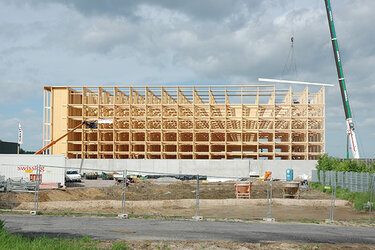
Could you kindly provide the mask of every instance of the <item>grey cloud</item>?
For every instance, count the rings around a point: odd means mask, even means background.
[[[290,33],[286,29],[287,23],[276,24],[272,22],[272,16],[260,17],[254,14],[246,16],[248,20],[233,30],[233,27],[224,21],[216,23],[193,19],[175,24],[173,28],[163,24],[157,25],[147,20],[140,20],[136,22],[126,17],[92,17],[88,19],[80,17],[73,21],[68,22],[65,28],[51,32],[45,40],[52,44],[61,43],[75,53],[109,53],[120,47],[124,54],[110,55],[124,57],[139,53],[139,57],[152,57],[161,53],[173,52],[175,61],[185,64],[202,77],[209,78],[220,78],[224,76],[237,77],[251,77],[254,72],[266,73],[276,75],[281,73],[287,50],[289,46]],[[309,67],[311,71],[316,71],[319,64],[312,64],[309,62],[326,58],[321,55],[328,49],[322,50],[325,39],[320,39],[322,22],[315,28],[314,24],[308,27],[307,20],[319,20],[321,13],[308,15],[308,9],[294,12],[299,23],[300,35],[296,40],[296,53],[303,56],[306,60],[299,60],[300,67]],[[228,1],[219,1],[218,7],[206,0],[203,5],[196,1],[189,1],[189,4],[182,4],[184,8],[194,10],[199,6],[203,9],[210,9],[210,13],[214,13],[213,9],[225,6],[229,17],[232,9],[228,7]],[[94,3],[108,7],[100,8],[94,4],[87,9],[94,8],[98,11],[111,11],[107,8],[112,8],[107,0]],[[180,6],[174,1],[158,1],[158,4],[171,9]],[[75,1],[70,3],[75,5],[79,9],[88,4],[84,1]],[[313,44],[319,43],[313,48],[307,51],[303,48],[308,46],[307,42]],[[256,2],[254,9],[259,6],[261,2]],[[314,43],[309,38],[314,35]],[[235,1],[237,5],[243,2]],[[77,21],[81,24],[76,26]],[[118,9],[123,8],[121,4]],[[148,3],[146,0],[141,3]],[[262,66],[267,63],[267,67]]]
[[[195,19],[214,20],[223,19],[239,13],[244,9],[248,9],[252,11],[258,8],[262,5],[262,1],[258,0],[254,1],[234,0],[216,0],[194,1],[157,0],[159,1],[149,0],[138,1],[126,0],[103,0],[99,1],[85,0],[65,0],[64,2],[57,0],[55,2],[66,5],[77,10],[85,15],[92,16],[102,15],[107,16],[124,16],[137,19],[133,12],[142,4],[146,4],[160,7],[187,14]],[[38,2],[42,4],[51,3],[51,1],[43,0],[38,0]]]
[[[4,103],[3,104],[11,102],[14,103],[12,104],[21,102],[24,98],[27,98],[34,97],[40,93],[42,91],[38,91],[36,95],[35,90],[35,86],[33,83],[25,81],[19,81],[1,80],[0,78],[0,89],[4,91],[0,91],[0,103]]]
[[[307,1],[298,1],[300,7],[291,10],[290,1],[285,0],[247,1],[212,0],[206,1],[175,1],[171,0],[151,1],[114,1],[104,0],[100,1],[80,0],[54,1],[39,0],[23,4],[40,12],[64,9],[64,14],[52,22],[43,24],[37,23],[0,26],[0,52],[3,57],[0,72],[7,73],[0,78],[0,87],[5,86],[6,79],[13,79],[17,75],[15,70],[22,69],[23,78],[37,83],[50,78],[52,82],[69,80],[73,81],[107,79],[114,81],[119,79],[132,80],[125,68],[121,73],[121,65],[130,60],[134,66],[132,75],[142,75],[138,79],[146,79],[151,82],[160,81],[186,81],[190,80],[251,83],[259,77],[270,77],[335,83],[336,87],[326,89],[327,115],[327,149],[339,143],[345,143],[345,136],[341,137],[341,127],[345,134],[344,118],[326,17],[322,4],[318,8]],[[372,26],[375,20],[371,12],[375,7],[375,1],[358,1],[340,0],[333,3],[336,25],[353,112],[358,123],[365,122],[357,128],[367,135],[373,121],[365,118],[375,116],[373,97],[375,93],[375,75],[373,71],[375,46],[372,42],[375,38]],[[289,51],[292,23],[294,28],[295,44],[295,54],[298,71],[297,76],[290,72],[283,74],[283,68]],[[29,89],[28,80],[18,82],[13,80],[18,87]],[[369,135],[365,139],[369,145],[373,145],[374,135]],[[15,96],[16,92],[10,88],[7,95]],[[115,74],[110,70],[114,67],[120,68]],[[26,29],[29,35],[22,35]],[[177,68],[181,70],[172,73]],[[96,62],[103,60],[102,64]]]

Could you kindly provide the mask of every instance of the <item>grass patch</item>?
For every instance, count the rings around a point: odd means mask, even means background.
[[[370,201],[370,192],[363,193],[361,192],[351,192],[347,189],[344,189],[340,187],[336,187],[336,197],[342,199],[347,200],[353,202],[354,206],[354,207],[357,211],[364,210],[369,210],[369,208],[366,204]],[[331,194],[332,192],[332,188],[330,189],[325,189],[325,185],[318,183],[311,183],[310,186],[314,189],[319,190],[319,191]]]
[[[117,214],[113,214],[97,213],[72,212],[66,211],[47,211],[49,212],[43,211],[39,211],[40,213],[40,215],[61,216],[80,217],[94,216],[103,217],[116,217],[119,215]]]
[[[97,245],[98,241],[93,240],[86,236],[81,239],[66,239],[54,238],[40,237],[30,238],[12,234],[8,232],[4,229],[3,221],[0,221],[0,249],[97,249],[96,245]]]
[[[85,236],[79,239],[53,238],[43,237],[39,237],[31,238],[9,233],[4,229],[4,225],[2,221],[0,221],[0,249],[17,249],[21,250],[25,249],[36,250],[76,250],[83,249],[87,250],[96,249],[102,249],[100,240],[92,240],[89,236]],[[105,249],[122,250],[126,250],[130,249],[126,242],[122,241],[123,242],[115,242],[105,246]]]
[[[126,242],[115,242],[114,244],[113,242],[112,249],[113,250],[130,250],[130,248],[127,244]]]

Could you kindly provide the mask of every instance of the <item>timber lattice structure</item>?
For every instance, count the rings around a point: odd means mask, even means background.
[[[98,124],[97,130],[83,127],[75,131],[49,149],[47,154],[64,154],[67,158],[168,159],[294,159],[305,160],[316,159],[325,152],[325,87],[311,94],[307,86],[302,92],[294,93],[291,88],[283,90],[276,89],[274,85],[258,85],[224,86],[213,86],[189,86],[101,87],[44,87],[44,100],[43,145],[46,145],[84,121],[96,121],[106,119],[114,123]]]

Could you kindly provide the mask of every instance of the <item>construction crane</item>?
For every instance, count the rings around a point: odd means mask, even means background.
[[[68,135],[69,134],[73,132],[77,129],[85,125],[89,128],[95,129],[96,127],[97,129],[97,124],[93,121],[88,122],[84,121],[83,122],[75,127],[71,130],[60,137],[58,139],[54,140],[47,145],[33,154],[37,155],[35,154],[41,154],[46,150]]]
[[[350,139],[353,158],[357,159],[360,158],[356,137],[353,120],[348,97],[342,65],[341,59],[339,51],[338,42],[336,37],[336,33],[334,24],[332,11],[331,4],[331,0],[325,0],[326,11],[330,30],[331,39],[337,71],[342,100],[344,108],[346,120],[347,128],[347,158],[349,158],[349,148],[348,150],[349,141]]]

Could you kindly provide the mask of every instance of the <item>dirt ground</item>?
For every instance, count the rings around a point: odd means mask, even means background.
[[[154,180],[147,180],[137,183],[132,183],[127,187],[126,198],[126,212],[132,214],[157,215],[172,215],[193,216],[196,212],[196,181],[181,181],[166,183],[159,183]],[[50,211],[100,212],[109,213],[121,213],[121,205],[122,189],[121,185],[116,185],[114,181],[91,180],[77,186],[85,184],[90,187],[70,187],[65,190],[41,190],[39,198],[39,209]],[[235,199],[235,189],[234,182],[222,182],[208,183],[200,182],[199,191],[199,215],[204,216],[254,218],[266,217],[267,211],[267,187],[265,182],[257,181],[252,183],[251,200],[241,199]],[[272,190],[273,195],[272,216],[279,219],[316,219],[321,220],[329,218],[331,197],[324,193],[314,190],[300,191],[300,199],[283,199],[282,182],[274,182]],[[6,192],[0,194],[0,204],[1,208],[24,209],[33,209],[34,193]],[[368,219],[368,213],[355,211],[348,201],[336,201],[335,218],[344,220],[351,219]]]
[[[246,243],[234,242],[227,242],[223,241],[215,242],[209,242],[201,241],[203,242],[176,241],[178,242],[170,241],[143,241],[131,240],[126,242],[127,246],[131,249],[198,249],[209,249],[213,250],[220,249],[228,249],[232,250],[236,249],[260,249],[258,250],[275,249],[285,250],[290,249],[310,249],[314,250],[323,249],[332,249],[330,250],[339,249],[375,249],[375,246],[371,245],[359,244],[340,244],[318,243],[320,244],[312,243],[299,243],[277,242]],[[112,242],[102,242],[103,249],[108,245],[112,244]]]
[[[126,199],[130,201],[147,200],[164,200],[187,199],[196,199],[196,181],[180,181],[172,183],[158,183],[152,179],[137,183],[131,183],[127,188]],[[74,185],[83,187],[71,187],[66,189],[66,191],[58,190],[40,190],[39,202],[54,201],[67,201],[90,200],[121,200],[122,187],[113,181],[105,181],[99,180],[97,181],[86,181],[89,187],[78,183]],[[200,199],[236,199],[234,182],[225,182],[203,183],[201,181],[199,187],[199,195]],[[8,192],[4,193],[0,193],[0,201],[25,202],[30,202],[34,201],[34,193]],[[267,190],[266,183],[261,181],[253,181],[251,191],[251,199],[267,199]],[[330,199],[330,195],[314,190],[300,192],[300,199],[317,199],[321,200],[326,199]],[[272,195],[273,198],[283,198],[282,186],[282,182],[273,182]]]

